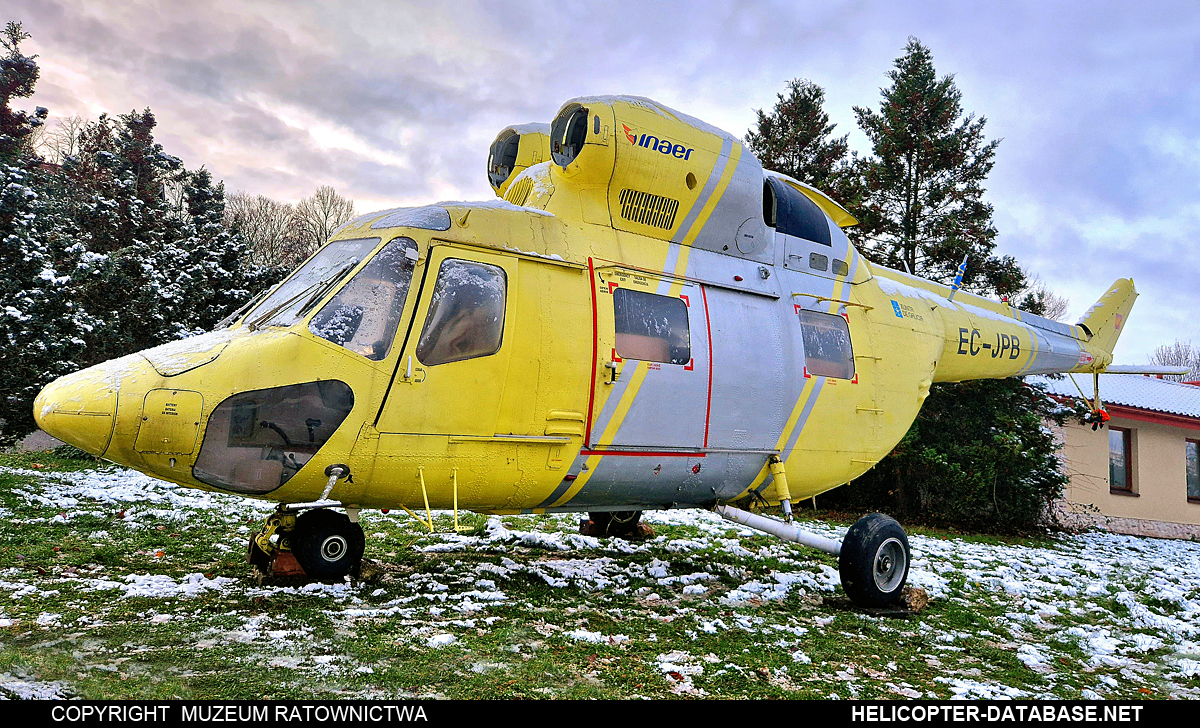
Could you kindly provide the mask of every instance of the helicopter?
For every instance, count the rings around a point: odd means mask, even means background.
[[[1131,279],[1118,279],[1075,326],[865,260],[843,231],[857,221],[827,194],[769,170],[733,135],[646,98],[594,95],[566,101],[551,123],[504,128],[489,149],[487,171],[496,199],[384,210],[353,219],[281,283],[254,298],[210,333],[148,349],[59,378],[39,393],[33,411],[42,430],[99,457],[184,486],[266,499],[279,505],[248,544],[248,558],[263,574],[337,580],[356,573],[365,552],[360,510],[402,508],[432,531],[432,509],[497,514],[582,512],[599,533],[628,536],[645,509],[710,508],[725,519],[837,555],[843,588],[856,604],[882,607],[899,601],[911,561],[906,533],[892,517],[870,513],[838,541],[805,532],[793,523],[791,504],[853,481],[881,460],[907,432],[934,382],[1105,370],[1137,294]],[[782,519],[754,511],[753,504],[782,507]]]

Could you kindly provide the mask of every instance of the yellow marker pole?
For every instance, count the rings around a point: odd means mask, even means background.
[[[422,519],[418,516],[405,505],[400,503],[400,507],[407,513],[416,521],[424,526],[429,527],[432,533],[432,528],[430,524],[426,523],[424,519]]]
[[[457,469],[455,466],[452,471],[453,502],[454,526],[456,533],[460,532],[458,517],[458,492]]]
[[[430,533],[433,533],[434,529],[432,522],[432,518],[425,481],[423,474],[423,467],[419,467],[418,472],[427,515],[427,523]]]

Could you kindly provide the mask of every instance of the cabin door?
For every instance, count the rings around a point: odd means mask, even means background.
[[[594,452],[674,451],[696,452],[704,449],[709,411],[710,368],[711,364],[708,319],[703,289],[697,284],[616,266],[593,269],[596,333],[596,372],[588,444]]]
[[[379,432],[430,435],[494,436],[510,360],[515,317],[510,301],[517,286],[517,260],[471,248],[433,244],[430,251],[415,317],[376,428]]]

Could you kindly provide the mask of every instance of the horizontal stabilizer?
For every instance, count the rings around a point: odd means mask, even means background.
[[[1102,373],[1115,374],[1160,375],[1181,375],[1186,374],[1192,370],[1188,367],[1176,366],[1140,365],[1109,365]]]

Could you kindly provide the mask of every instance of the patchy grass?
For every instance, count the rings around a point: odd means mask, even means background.
[[[997,539],[915,528],[912,582],[934,596],[927,610],[903,620],[861,614],[845,604],[832,558],[741,529],[702,511],[647,513],[657,537],[638,543],[579,536],[576,516],[464,517],[469,533],[454,535],[449,514],[437,514],[438,533],[426,533],[404,514],[362,513],[370,567],[365,581],[283,588],[256,586],[244,561],[245,542],[271,505],[253,500],[184,489],[83,458],[28,452],[0,457],[0,513],[10,526],[0,533],[0,693],[14,697],[145,698],[610,698],[695,696],[769,698],[1200,697],[1200,545],[1106,535]],[[836,538],[850,523],[809,520],[812,530]]]

